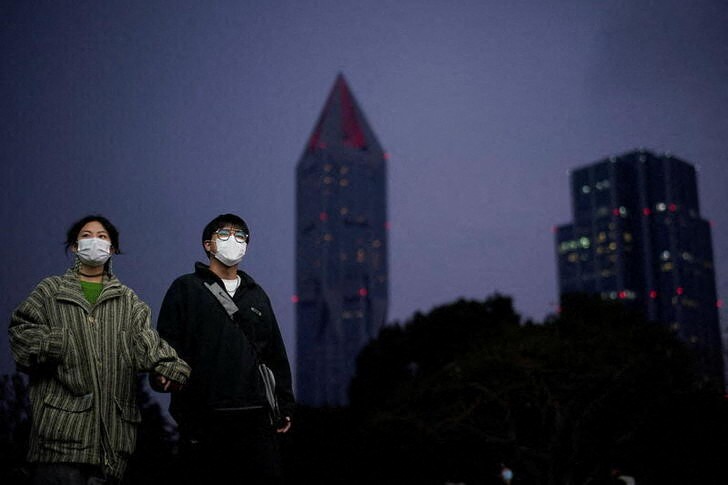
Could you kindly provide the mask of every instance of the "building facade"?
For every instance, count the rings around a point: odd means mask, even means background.
[[[297,337],[296,396],[302,404],[317,407],[347,406],[349,383],[355,372],[356,358],[363,346],[377,336],[387,317],[388,291],[386,156],[359,107],[344,77],[339,74],[297,166],[296,182],[296,325]]]
[[[556,228],[556,246],[560,295],[575,293],[599,294],[604,299],[621,300],[642,310],[648,320],[665,324],[697,352],[705,379],[715,379],[722,387],[723,377],[722,347],[710,224],[700,214],[696,171],[693,165],[670,155],[657,155],[648,151],[640,150],[607,159],[570,171],[573,223]]]

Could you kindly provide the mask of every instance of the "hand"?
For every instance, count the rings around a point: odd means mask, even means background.
[[[284,433],[288,432],[291,426],[291,418],[288,416],[283,417],[284,423],[279,427],[276,430],[277,433]]]
[[[161,392],[161,393],[176,392],[183,388],[183,384],[168,378],[158,373],[154,373],[149,376],[150,385],[154,391]]]

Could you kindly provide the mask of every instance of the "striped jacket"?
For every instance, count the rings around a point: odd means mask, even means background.
[[[135,446],[137,427],[142,418],[136,403],[137,373],[151,370],[184,384],[191,369],[150,325],[150,307],[114,276],[104,277],[103,289],[96,303],[92,305],[85,299],[76,271],[70,268],[64,275],[45,278],[13,312],[9,328],[11,349],[19,369],[29,374],[32,418],[28,461],[33,462],[69,462],[95,464],[103,467],[111,475],[121,478]]]

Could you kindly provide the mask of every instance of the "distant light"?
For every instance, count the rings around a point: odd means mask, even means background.
[[[612,210],[612,214],[616,216],[620,215],[620,211],[619,208],[615,208]]]
[[[291,297],[291,301],[294,305],[295,304],[299,303],[300,300],[298,296],[299,295],[292,295]]]
[[[677,205],[675,203],[671,203],[670,205],[669,203],[668,210],[671,212],[675,212],[677,209]]]
[[[643,211],[643,215],[648,216],[651,214],[651,210],[648,208],[643,208],[642,213]]]
[[[368,292],[366,288],[360,288],[358,292],[358,293],[360,297],[364,297],[367,296]]]
[[[388,152],[384,152],[383,157],[385,160],[389,160],[390,156]]]
[[[684,292],[684,288],[682,287],[678,287],[676,290],[676,294],[678,295],[682,295]]]
[[[718,299],[716,302],[716,307],[718,308],[722,308],[723,306],[723,301],[722,299]]]
[[[620,291],[618,294],[619,299],[625,299],[627,295],[625,291]]]
[[[328,213],[326,212],[321,212],[319,215],[319,217],[320,221],[324,222],[328,220]]]
[[[649,292],[649,296],[652,300],[653,299],[657,298],[657,291],[655,290],[650,290]]]

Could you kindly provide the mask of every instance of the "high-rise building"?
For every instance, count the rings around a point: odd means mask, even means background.
[[[348,405],[348,388],[355,371],[356,357],[364,345],[377,336],[387,317],[388,295],[386,156],[357,103],[343,75],[339,74],[297,166],[296,221],[296,294],[297,339],[296,392],[298,401],[311,407]]]
[[[558,227],[556,233],[559,291],[561,296],[572,293],[598,294],[605,299],[620,300],[641,309],[647,319],[667,325],[685,342],[696,351],[704,377],[715,379],[720,386],[723,381],[723,358],[710,225],[700,214],[696,171],[693,165],[670,155],[657,155],[648,151],[640,150],[616,156],[570,171],[573,223]]]

